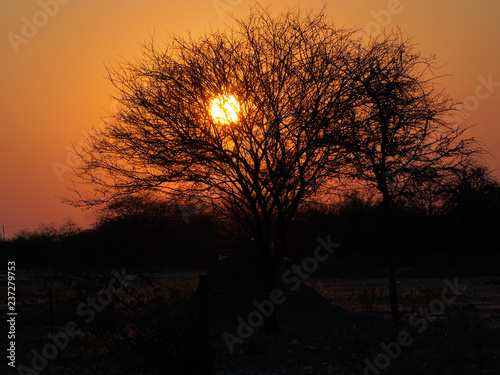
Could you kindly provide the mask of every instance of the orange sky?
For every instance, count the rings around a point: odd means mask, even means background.
[[[40,223],[62,224],[68,217],[85,227],[91,222],[89,215],[78,209],[61,204],[57,196],[65,195],[70,181],[68,173],[56,173],[54,165],[62,168],[72,161],[67,159],[69,145],[84,140],[84,131],[99,125],[100,120],[112,106],[110,96],[112,89],[105,79],[105,65],[124,57],[129,59],[139,56],[139,45],[153,34],[158,41],[167,41],[169,33],[184,34],[190,31],[193,36],[222,27],[228,19],[221,16],[222,9],[232,9],[239,16],[247,15],[250,4],[249,0],[150,0],[136,1],[100,0],[0,0],[1,7],[0,18],[1,94],[0,107],[0,225],[4,225],[8,237],[24,227],[33,229]],[[445,65],[440,73],[449,74],[442,82],[453,98],[468,103],[466,123],[477,124],[470,134],[482,139],[496,159],[490,163],[499,178],[498,161],[500,157],[500,21],[500,1],[486,0],[380,0],[367,1],[345,0],[314,0],[297,2],[277,0],[272,2],[274,12],[299,3],[304,8],[319,8],[326,2],[327,13],[338,27],[359,28],[375,34],[383,24],[390,28],[398,26],[412,36],[424,54],[437,54],[438,62]],[[491,81],[487,88],[482,82]]]

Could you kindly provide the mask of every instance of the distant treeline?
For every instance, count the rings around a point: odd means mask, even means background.
[[[19,232],[12,240],[0,242],[0,253],[3,261],[16,260],[18,268],[48,270],[84,270],[126,267],[131,269],[157,271],[170,270],[205,270],[220,257],[250,241],[251,237],[206,207],[172,204],[145,197],[128,197],[114,202],[101,210],[93,230],[81,230],[70,223],[59,228],[42,226],[39,230]],[[454,186],[446,195],[432,196],[428,205],[415,195],[400,199],[390,230],[397,249],[396,260],[402,276],[457,275],[476,275],[500,273],[500,185],[483,171]],[[379,201],[351,192],[335,204],[310,204],[305,206],[296,217],[289,233],[287,259],[298,264],[304,257],[311,255],[317,245],[316,238],[330,235],[333,241],[341,244],[334,255],[318,269],[318,276],[332,278],[385,276],[386,261],[384,253],[382,212]]]

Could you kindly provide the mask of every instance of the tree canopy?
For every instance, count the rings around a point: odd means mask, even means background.
[[[108,202],[118,197],[149,191],[159,192],[177,201],[201,199],[242,224],[258,242],[263,259],[271,259],[274,264],[285,248],[287,230],[297,210],[308,198],[328,193],[328,185],[342,177],[341,183],[360,181],[373,185],[380,193],[386,208],[418,177],[419,181],[442,176],[442,172],[462,164],[478,151],[476,142],[463,136],[467,128],[460,124],[447,122],[456,105],[438,88],[434,71],[436,59],[423,57],[407,37],[398,31],[367,41],[356,31],[335,28],[327,19],[324,10],[316,14],[292,10],[273,17],[267,9],[255,7],[247,19],[235,20],[234,26],[208,34],[198,39],[174,37],[168,45],[159,48],[154,41],[144,47],[143,58],[109,68],[109,79],[116,89],[117,109],[102,129],[94,132],[87,145],[79,151],[81,162],[75,171],[77,196],[73,204],[90,205]],[[88,194],[78,187],[82,185],[92,185],[95,189]]]
[[[305,14],[289,12],[274,18],[265,10],[257,9],[248,19],[238,21],[235,27],[219,32],[213,32],[197,40],[176,38],[163,50],[153,43],[145,47],[143,58],[109,70],[109,79],[117,90],[118,109],[102,130],[96,131],[85,148],[79,152],[82,162],[76,172],[78,183],[90,184],[96,189],[90,194],[81,194],[76,202],[80,204],[93,204],[105,202],[117,196],[148,190],[161,191],[177,199],[192,196],[209,198],[211,202],[233,217],[243,220],[255,234],[263,234],[273,222],[286,226],[303,200],[319,192],[342,161],[341,145],[350,125],[349,118],[354,99],[353,78],[345,68],[346,55],[351,48],[353,32],[336,29],[328,23],[324,14]],[[217,115],[213,114],[214,101],[224,102]]]

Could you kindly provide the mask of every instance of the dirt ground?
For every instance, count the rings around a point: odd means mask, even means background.
[[[242,374],[374,374],[380,373],[389,374],[500,374],[500,276],[475,278],[453,278],[403,279],[398,281],[403,327],[395,330],[391,325],[387,281],[381,279],[359,280],[308,280],[307,284],[312,287],[332,303],[340,306],[355,317],[353,324],[319,334],[281,334],[266,336],[258,332],[250,337],[231,354],[222,337],[210,337],[209,342],[217,375]],[[170,374],[183,373],[178,364],[168,370],[168,363],[162,365],[164,370],[155,371],[153,366],[145,366],[142,371],[140,361],[149,361],[167,353],[166,360],[178,358],[189,361],[194,352],[185,332],[168,328],[159,344],[157,338],[152,348],[160,347],[160,352],[148,349],[147,353],[140,351],[141,347],[150,348],[152,336],[142,335],[144,325],[137,316],[144,318],[149,323],[164,315],[175,316],[178,311],[175,304],[186,300],[198,285],[198,273],[150,274],[143,276],[129,275],[129,281],[124,291],[116,294],[111,304],[96,307],[93,321],[86,323],[92,315],[80,313],[88,310],[88,298],[96,298],[109,286],[110,275],[52,275],[29,272],[19,272],[16,279],[17,330],[16,335],[16,364],[33,367],[33,349],[40,354],[51,341],[47,338],[48,333],[64,332],[67,322],[75,321],[82,332],[70,341],[39,373],[66,374]],[[402,330],[407,333],[406,346],[395,347]],[[4,312],[7,307],[7,298],[3,298],[0,305]],[[8,325],[6,321],[3,325],[5,347]],[[124,364],[136,357],[138,359],[124,370]],[[185,339],[186,343],[179,344],[187,353],[178,350],[177,343]],[[153,302],[159,306],[157,313],[150,308]],[[1,274],[2,281],[6,286],[6,274]],[[454,293],[450,285],[460,286]],[[385,355],[384,347],[394,351]],[[169,321],[175,328],[183,325]],[[366,323],[357,325],[356,320]]]
[[[397,282],[404,328],[411,336],[412,344],[402,349],[401,354],[392,360],[382,373],[393,374],[500,374],[500,277],[484,277],[480,278],[458,278],[402,279]],[[307,283],[333,303],[338,304],[355,315],[381,317],[381,324],[360,328],[355,325],[336,332],[327,332],[323,335],[294,337],[256,337],[246,350],[242,350],[239,357],[221,355],[222,359],[218,361],[218,374],[377,374],[376,370],[367,370],[367,360],[373,364],[380,353],[385,353],[380,345],[396,342],[400,330],[391,328],[388,288],[387,280],[373,279],[369,280],[311,280]],[[460,291],[453,302],[444,304],[443,312],[437,301],[433,306],[435,313],[430,312],[432,302],[441,299],[443,289],[449,288],[445,280],[452,284],[458,283]],[[423,326],[421,308],[430,310],[428,324]],[[447,291],[446,297],[454,295]]]

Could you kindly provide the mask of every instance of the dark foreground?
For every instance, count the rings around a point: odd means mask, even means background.
[[[197,273],[132,274],[125,270],[117,270],[107,275],[17,272],[16,291],[15,362],[17,371],[8,366],[9,359],[4,360],[0,373],[43,374],[205,374],[211,358],[217,374],[489,374],[500,374],[500,277],[462,278],[409,279],[401,279],[399,283],[400,304],[403,314],[404,328],[398,329],[391,328],[386,280],[309,280],[308,284],[336,306],[340,305],[351,318],[338,325],[327,327],[322,331],[292,333],[288,330],[267,337],[258,326],[252,335],[235,345],[231,354],[222,335],[209,333],[207,351],[204,322],[183,307],[198,285]],[[10,348],[7,334],[9,323],[4,321],[4,348]],[[1,310],[6,311],[7,305],[4,297]],[[6,274],[2,274],[2,280],[6,285]]]

